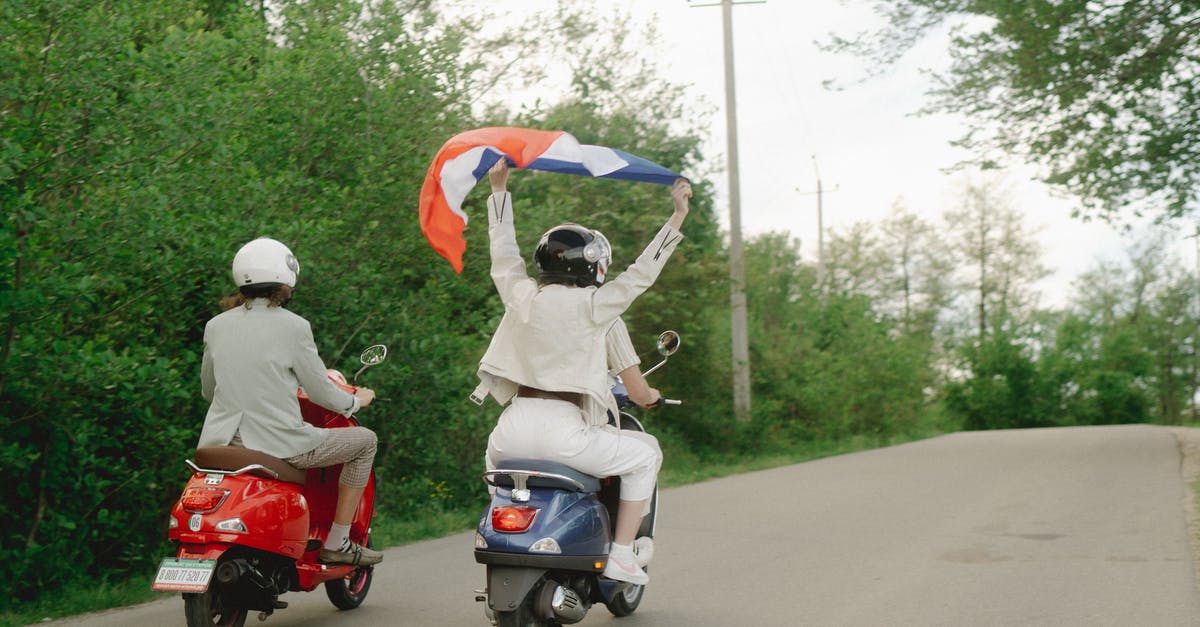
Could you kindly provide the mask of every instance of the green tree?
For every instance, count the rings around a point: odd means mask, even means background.
[[[1200,90],[1194,78],[1200,66],[1200,8],[1195,3],[1158,0],[1131,2],[1092,2],[1053,0],[1006,0],[987,2],[968,0],[878,0],[873,4],[886,23],[881,29],[851,38],[834,36],[831,47],[865,55],[879,68],[895,62],[927,34],[951,24],[950,68],[937,74],[929,110],[964,114],[969,128],[961,143],[976,152],[979,164],[994,164],[1009,155],[1041,164],[1043,181],[1083,199],[1082,215],[1112,219],[1147,214],[1163,219],[1194,214],[1200,206]]]
[[[355,336],[362,329],[385,341],[408,329],[387,313],[431,280],[387,262],[428,253],[411,230],[398,227],[396,198],[415,198],[426,160],[450,129],[462,126],[452,69],[431,45],[409,5],[374,3],[369,19],[351,3],[286,4],[271,20],[234,2],[86,3],[16,1],[0,7],[0,199],[6,215],[0,230],[0,426],[0,469],[13,480],[15,495],[0,508],[0,552],[12,574],[0,586],[1,604],[54,589],[69,577],[119,576],[146,568],[160,552],[163,516],[178,491],[183,458],[193,445],[204,412],[197,382],[201,331],[228,283],[229,256],[238,244],[265,232],[291,243],[305,263],[297,309],[313,321],[329,365],[344,367],[365,341]],[[406,406],[385,406],[373,414],[401,425]],[[450,307],[413,312],[439,322],[454,314]],[[72,563],[73,569],[46,569],[44,563]],[[446,302],[469,308],[470,297]],[[433,349],[415,355],[444,356]]]
[[[963,377],[951,379],[942,389],[947,408],[961,417],[966,429],[999,429],[1044,427],[1059,424],[1060,416],[1054,401],[1054,391],[1040,369],[1037,349],[1043,340],[1035,328],[1011,325],[993,329],[969,345],[960,349],[959,368],[966,373]]]
[[[932,380],[925,343],[898,332],[901,323],[873,310],[871,298],[850,288],[858,284],[847,271],[844,281],[833,271],[832,289],[826,292],[816,289],[814,268],[801,263],[797,241],[778,233],[751,238],[747,246],[747,289],[752,357],[757,365],[753,382],[756,399],[755,420],[756,447],[817,438],[836,439],[858,434],[883,438],[910,429],[924,408],[924,389]],[[855,258],[838,250],[843,240],[834,239],[829,246],[832,259]],[[870,270],[858,274],[881,275],[879,268]]]
[[[897,203],[882,223],[860,222],[830,233],[826,265],[826,289],[833,293],[861,295],[869,298],[875,311],[899,324],[903,333],[931,338],[941,318],[953,299],[955,286],[949,281],[954,272],[953,251],[949,250],[934,226]]]
[[[1040,261],[1041,251],[1032,231],[1025,225],[1023,217],[1011,206],[996,180],[967,182],[961,196],[962,206],[945,214],[947,233],[956,259],[963,263],[963,290],[972,294],[976,333],[981,338],[992,329],[1009,327],[1009,320],[1031,312],[1037,298],[1032,285],[1049,273]]]
[[[1164,423],[1178,423],[1188,411],[1193,411],[1196,391],[1195,348],[1199,317],[1196,308],[1196,279],[1179,270],[1181,263],[1167,254],[1165,240],[1159,237],[1141,242],[1130,249],[1125,263],[1103,262],[1080,277],[1076,289],[1078,293],[1069,316],[1059,330],[1058,348],[1067,357],[1060,360],[1074,371],[1072,405],[1068,406],[1083,424],[1153,420]]]
[[[953,287],[948,279],[953,273],[953,259],[944,249],[940,234],[934,226],[897,202],[881,225],[882,241],[894,261],[888,302],[899,301],[894,307],[899,310],[896,316],[902,321],[905,334],[932,337],[940,317],[951,302]]]

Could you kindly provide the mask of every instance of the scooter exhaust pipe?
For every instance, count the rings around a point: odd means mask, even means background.
[[[240,560],[230,560],[221,564],[218,568],[215,574],[216,580],[221,584],[228,586],[236,584],[241,579],[244,572],[248,565]]]
[[[232,586],[244,581],[264,591],[271,590],[271,581],[255,567],[243,559],[238,558],[224,562],[217,569],[215,575],[217,582],[223,585]]]
[[[542,614],[546,618],[553,618],[562,624],[571,624],[579,622],[586,616],[588,608],[575,590],[565,586],[549,583],[541,591],[539,604],[543,610]]]

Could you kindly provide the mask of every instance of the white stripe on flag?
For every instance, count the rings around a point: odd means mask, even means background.
[[[474,172],[486,152],[493,149],[487,146],[478,146],[470,149],[456,157],[444,163],[440,175],[441,187],[448,206],[452,212],[461,218],[465,225],[468,221],[468,217],[461,207],[466,197],[477,183]]]
[[[610,148],[588,145],[582,145],[570,134],[564,133],[551,144],[543,154],[538,155],[537,159],[547,159],[580,164],[594,176],[602,176],[626,167],[629,163],[617,156]]]
[[[595,176],[602,176],[624,168],[630,164],[620,157],[610,148],[591,145],[582,145],[583,162],[585,167]]]

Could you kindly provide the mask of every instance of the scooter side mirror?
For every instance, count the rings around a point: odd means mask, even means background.
[[[383,362],[386,358],[387,354],[387,346],[380,344],[370,346],[363,351],[360,356],[360,362],[364,365],[354,374],[353,381],[356,383],[360,375],[368,368]]]
[[[661,333],[658,338],[656,348],[659,353],[665,357],[673,355],[681,346],[681,337],[675,330],[668,330]]]
[[[648,375],[666,364],[669,357],[675,353],[681,345],[681,337],[676,331],[668,330],[661,333],[658,338],[656,346],[657,351],[664,357],[661,361],[643,373],[643,376]]]
[[[360,356],[360,362],[367,366],[377,365],[385,360],[387,355],[387,346],[380,344],[370,346],[363,351]]]

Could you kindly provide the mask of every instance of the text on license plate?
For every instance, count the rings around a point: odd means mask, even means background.
[[[201,593],[206,590],[217,562],[213,560],[166,558],[162,562],[152,585],[152,590]]]

